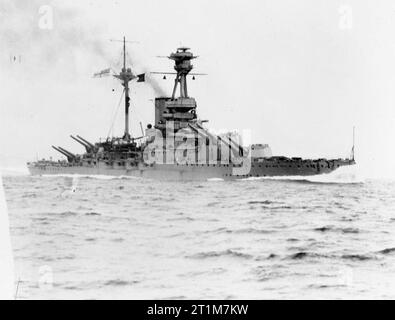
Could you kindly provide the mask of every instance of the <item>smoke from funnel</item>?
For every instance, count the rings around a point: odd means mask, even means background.
[[[166,92],[154,77],[150,74],[150,70],[149,72],[146,67],[142,67],[144,68],[139,68],[143,70],[142,72],[145,73],[145,82],[149,84],[153,90],[157,98],[158,97],[163,97],[167,96]],[[144,65],[146,66],[147,64],[140,63],[142,62],[134,56],[133,59],[134,65]]]
[[[146,73],[146,82],[151,86],[154,91],[156,96],[161,97],[162,97],[166,96],[166,92],[164,90],[160,85],[155,78],[149,75],[149,72],[148,75]]]

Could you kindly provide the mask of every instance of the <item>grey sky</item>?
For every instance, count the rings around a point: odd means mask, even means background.
[[[357,139],[356,156],[361,169],[369,176],[394,176],[395,98],[395,3],[391,1],[281,0],[261,1],[66,1],[14,1],[0,0],[0,87],[0,160],[7,165],[35,159],[36,155],[59,157],[50,145],[61,145],[75,152],[83,152],[82,148],[69,138],[69,134],[79,134],[92,141],[107,135],[122,89],[115,79],[93,79],[91,74],[109,66],[116,67],[120,61],[121,45],[108,40],[126,37],[141,43],[128,45],[130,60],[137,71],[171,71],[172,62],[155,56],[169,54],[181,44],[189,46],[200,58],[194,61],[195,71],[210,74],[189,83],[189,93],[197,99],[199,117],[210,120],[209,127],[216,129],[251,128],[253,141],[269,143],[275,155],[336,158],[349,156],[352,140],[352,126],[356,126]],[[132,130],[139,135],[139,120],[146,124],[153,122],[155,91],[146,84],[135,84],[132,96]],[[39,7],[48,4],[53,10],[53,29],[45,30],[39,29]],[[173,79],[156,79],[170,95]],[[122,133],[122,109],[116,123],[116,133]]]

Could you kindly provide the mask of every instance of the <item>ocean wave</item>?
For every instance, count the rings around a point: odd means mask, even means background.
[[[277,176],[255,177],[251,177],[238,180],[241,181],[246,181],[269,180],[274,180],[300,183],[317,184],[361,184],[365,183],[366,179],[360,174],[360,169],[355,165],[351,165],[353,166],[341,167],[329,173],[307,176]]]
[[[224,232],[228,233],[237,234],[268,234],[273,233],[276,231],[262,229],[258,229],[250,227],[251,228],[233,229],[234,230],[225,228]]]
[[[251,201],[248,201],[247,204],[262,204],[266,205],[276,203],[276,202],[268,200],[255,200]]]
[[[84,288],[81,288],[76,285],[61,285],[62,288],[66,290],[70,290],[75,291],[80,290],[84,290]],[[54,285],[55,287],[55,284]]]
[[[196,233],[203,233],[207,234],[208,233],[219,233],[226,232],[226,230],[229,230],[225,227],[221,227],[219,228],[213,229],[211,230],[199,231]]]
[[[83,215],[88,216],[101,216],[101,213],[96,212],[92,211],[92,212],[81,213],[74,211],[64,211],[62,212],[48,212],[44,214],[47,216],[43,217],[32,217],[31,219],[35,221],[40,221],[40,222],[44,221],[48,221],[52,220],[53,216],[58,215],[64,217],[71,217],[83,214]]]
[[[252,255],[236,251],[231,249],[227,249],[227,250],[220,251],[216,251],[202,252],[187,256],[187,258],[198,259],[214,258],[218,257],[227,256],[231,257],[247,259],[251,259]]]
[[[58,215],[66,217],[72,216],[74,216],[78,215],[78,213],[73,211],[64,211],[66,212],[62,212]]]
[[[63,237],[74,238],[77,236],[71,233],[62,232],[58,232],[56,233],[52,233],[52,236],[57,237]]]
[[[301,260],[307,258],[331,258],[331,256],[323,254],[313,252],[305,251],[299,251],[287,257],[288,258],[294,260]]]
[[[56,260],[72,260],[76,258],[77,257],[73,254],[69,254],[69,255],[60,256],[56,257]]]
[[[346,254],[341,256],[342,259],[358,261],[362,261],[371,260],[375,259],[375,257],[370,255],[358,254]]]
[[[190,217],[178,217],[176,218],[171,218],[165,219],[168,221],[195,221],[195,219]]]
[[[177,296],[177,295],[173,296],[166,296],[163,298],[161,299],[164,300],[183,300],[187,299],[187,296],[181,295]]]
[[[36,221],[42,222],[45,221],[49,221],[50,219],[50,217],[32,217],[31,220]]]
[[[297,209],[304,208],[306,207],[302,207],[287,205],[282,205],[274,206],[266,205],[262,205],[261,208],[266,209],[278,210],[285,209]]]
[[[358,228],[354,228],[350,227],[342,228],[331,226],[325,226],[316,228],[312,229],[315,231],[324,232],[331,232],[329,231],[335,232],[339,232],[345,234],[356,234],[360,233],[360,230]]]
[[[303,252],[298,252],[294,254],[293,254],[289,257],[292,259],[303,259],[310,255],[312,255],[307,252],[301,251]]]
[[[81,291],[94,289],[106,287],[114,287],[131,286],[141,282],[137,280],[123,280],[118,278],[116,279],[103,280],[95,281],[70,281],[63,283],[57,283],[53,285],[56,286],[63,288],[61,289],[76,291],[76,290]]]
[[[213,207],[223,203],[216,201],[215,202],[211,202],[207,203],[207,207]]]
[[[312,289],[324,289],[335,288],[346,287],[346,285],[344,284],[315,284],[311,284],[307,286],[309,287],[307,288]]]
[[[263,229],[259,229],[250,227],[237,229],[232,229],[225,227],[221,227],[215,229],[202,231],[202,233],[209,234],[207,233],[212,233],[216,234],[220,233],[237,234],[270,234],[275,232],[277,231]],[[201,233],[200,230],[199,233]]]
[[[26,193],[22,195],[22,198],[37,198],[37,194],[35,193]]]
[[[102,213],[94,212],[88,212],[84,214],[87,216],[100,216],[101,214]]]
[[[45,256],[41,255],[43,256],[38,256],[37,259],[39,261],[47,262],[51,262],[55,260],[54,259],[52,256]]]
[[[137,280],[126,281],[128,280],[115,279],[112,279],[103,282],[103,286],[126,286],[133,285],[139,283],[141,282]]]
[[[351,227],[347,227],[349,228],[339,228],[339,229],[342,233],[347,234],[351,233],[352,234],[356,234],[361,232],[360,229]]]
[[[393,248],[387,248],[379,251],[379,253],[384,254],[390,254],[395,253],[395,247],[391,247]]]

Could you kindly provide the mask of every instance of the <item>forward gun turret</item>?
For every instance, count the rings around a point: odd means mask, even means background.
[[[65,156],[66,156],[66,157],[69,162],[73,162],[77,157],[72,153],[60,147],[58,147],[52,146],[53,150],[54,149]]]

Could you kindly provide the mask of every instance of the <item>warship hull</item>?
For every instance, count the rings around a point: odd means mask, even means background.
[[[28,167],[31,175],[95,175],[118,176],[126,176],[165,180],[193,180],[222,179],[226,180],[243,179],[253,177],[297,176],[311,176],[321,174],[326,174],[332,172],[340,167],[354,165],[355,161],[347,159],[323,160],[299,160],[301,161],[287,160],[252,159],[251,164],[247,169],[240,166],[229,164],[157,164],[147,165],[143,163],[133,167],[117,166],[99,165],[93,166],[60,164],[56,162],[43,164],[37,163],[29,164]]]
[[[191,72],[193,68],[191,61],[197,57],[185,47],[181,47],[167,57],[174,62],[174,72],[159,72],[159,74],[175,74],[175,79],[172,95],[155,97],[155,124],[148,124],[145,133],[141,124],[142,137],[134,137],[130,134],[129,121],[130,98],[129,91],[131,81],[135,79],[139,82],[145,81],[145,74],[136,75],[126,65],[126,41],[124,37],[123,44],[123,67],[119,73],[112,75],[122,82],[125,111],[125,129],[122,137],[107,137],[105,141],[92,143],[78,135],[70,137],[85,148],[86,152],[82,154],[71,152],[59,146],[51,146],[68,160],[42,160],[27,164],[31,175],[94,175],[127,176],[168,180],[196,180],[219,179],[230,180],[257,177],[292,176],[310,176],[329,173],[341,167],[355,164],[353,146],[351,159],[304,159],[296,157],[273,156],[268,144],[253,144],[247,148],[243,144],[243,139],[237,131],[216,135],[202,125],[208,121],[198,118],[196,99],[188,95],[187,78],[205,74]],[[179,90],[179,96],[175,95]]]

